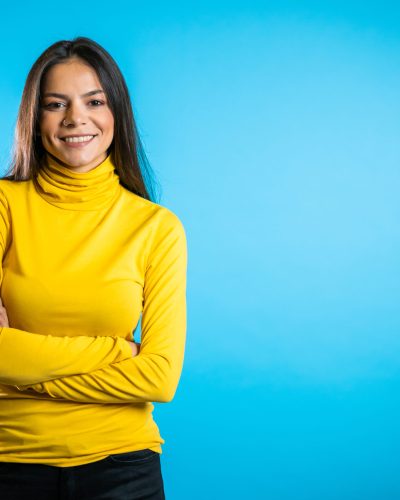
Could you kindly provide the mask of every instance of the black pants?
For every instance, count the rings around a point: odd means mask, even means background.
[[[58,467],[40,464],[0,462],[0,500],[151,500],[165,500],[160,458],[160,454],[149,449],[137,451],[111,455],[101,460],[89,464],[67,467]]]

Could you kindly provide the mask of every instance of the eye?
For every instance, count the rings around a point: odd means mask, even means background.
[[[65,106],[65,104],[61,102],[51,102],[46,104],[42,106],[47,109],[58,109],[64,106]]]
[[[90,105],[95,107],[100,106],[104,104],[105,104],[104,101],[99,100],[95,99],[96,100],[91,100],[89,103]]]

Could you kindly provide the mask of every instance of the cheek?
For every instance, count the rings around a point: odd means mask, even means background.
[[[48,118],[42,118],[39,122],[39,129],[41,134],[43,138],[50,138],[55,134],[55,130],[57,129],[56,123],[52,123],[55,121]]]
[[[103,135],[104,139],[108,142],[110,142],[113,140],[114,134],[114,124],[109,122],[107,122],[103,128]]]
[[[103,123],[103,129],[106,133],[106,134],[110,136],[110,135],[113,136],[114,130],[114,120],[113,116],[111,112],[109,112],[104,116]]]

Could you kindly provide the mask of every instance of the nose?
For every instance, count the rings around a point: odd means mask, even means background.
[[[62,123],[66,126],[77,126],[86,124],[87,118],[85,112],[84,107],[76,103],[71,102],[68,106],[65,113]]]

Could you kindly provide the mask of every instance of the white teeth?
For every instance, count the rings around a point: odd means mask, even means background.
[[[66,143],[67,142],[86,142],[90,140],[95,136],[92,135],[87,135],[89,136],[71,137],[67,137],[64,139]]]

